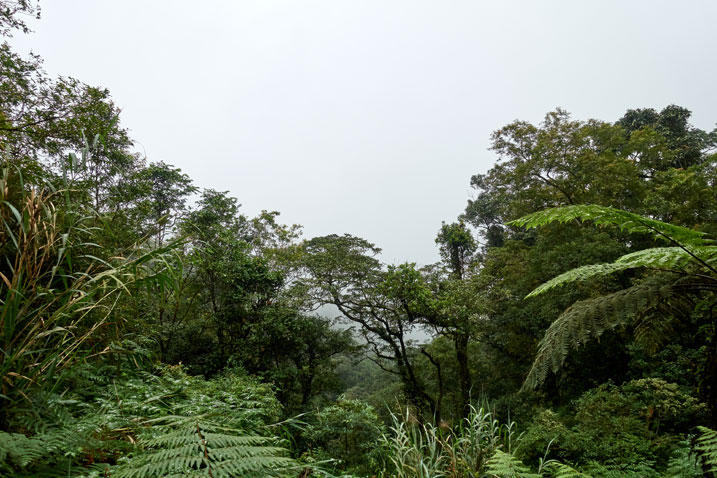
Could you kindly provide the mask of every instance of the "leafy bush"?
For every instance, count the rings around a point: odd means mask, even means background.
[[[270,386],[238,373],[228,373],[210,381],[186,375],[180,366],[160,368],[158,375],[139,370],[121,369],[118,375],[116,369],[95,370],[93,391],[83,390],[83,400],[75,400],[73,392],[62,398],[69,417],[61,423],[35,435],[17,434],[3,434],[0,438],[0,474],[11,477],[56,476],[60,467],[70,476],[83,476],[96,468],[113,476],[163,476],[170,471],[190,470],[194,473],[207,473],[211,465],[215,476],[261,476],[260,470],[270,471],[293,465],[282,448],[283,442],[275,437],[270,424],[280,416],[281,409]],[[213,451],[209,458],[201,454],[202,446]]]
[[[337,468],[361,474],[368,472],[375,458],[375,447],[382,434],[384,429],[374,408],[362,401],[343,398],[339,398],[336,403],[317,411],[311,421],[302,434],[313,454],[317,459],[338,459]]]
[[[33,398],[49,390],[57,391],[72,367],[89,356],[96,356],[109,352],[108,345],[118,333],[122,320],[112,314],[115,305],[131,284],[160,278],[166,271],[162,256],[172,251],[172,247],[140,252],[129,258],[116,258],[113,264],[93,256],[91,218],[80,215],[72,209],[68,189],[58,190],[47,184],[25,184],[20,172],[16,172],[0,157],[0,197],[0,252],[4,259],[0,265],[0,360],[0,429],[7,428],[15,409],[32,406]]]
[[[660,379],[641,379],[629,382],[619,387],[612,384],[604,384],[585,393],[574,403],[574,414],[564,413],[564,417],[548,410],[541,412],[527,429],[520,456],[532,463],[538,459],[547,445],[552,441],[552,454],[561,459],[580,464],[597,463],[624,468],[647,466],[664,470],[675,451],[679,448],[689,424],[702,419],[706,410],[706,406],[681,390],[677,385],[668,383]]]

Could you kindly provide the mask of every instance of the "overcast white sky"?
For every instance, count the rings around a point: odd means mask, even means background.
[[[663,107],[672,103],[692,109],[694,125],[711,130],[717,120],[717,27],[717,1],[599,0],[592,1],[308,0],[163,1],[155,0],[42,0],[42,18],[29,36],[19,34],[10,42],[20,51],[32,50],[45,58],[45,70],[109,88],[137,145],[151,161],[165,161],[183,169],[199,186],[231,191],[251,216],[263,209],[280,211],[283,222],[303,224],[306,237],[345,232],[366,238],[383,248],[386,262],[415,261],[424,264],[439,260],[433,240],[442,220],[450,221],[462,212],[470,195],[470,175],[487,170],[497,158],[488,149],[490,132],[517,118],[539,123],[545,113],[560,105],[579,119],[617,120],[628,108]]]

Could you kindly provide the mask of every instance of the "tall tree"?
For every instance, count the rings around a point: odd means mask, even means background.
[[[475,328],[473,322],[479,310],[473,298],[476,291],[468,286],[466,274],[478,246],[470,231],[462,221],[457,223],[443,224],[436,239],[442,257],[450,272],[448,277],[440,286],[441,306],[436,313],[427,316],[427,322],[452,340],[455,350],[461,401],[460,407],[462,416],[468,416],[473,383],[469,362],[469,342]]]
[[[615,124],[593,120],[576,122],[562,109],[548,114],[539,126],[517,120],[493,134],[493,150],[500,154],[499,162],[485,174],[473,176],[472,183],[479,193],[468,205],[464,218],[479,229],[486,240],[479,274],[492,284],[490,293],[494,307],[484,327],[483,343],[494,345],[498,354],[509,357],[523,369],[527,364],[543,331],[568,305],[597,293],[607,294],[628,286],[630,275],[615,276],[611,281],[591,281],[589,287],[574,287],[525,303],[521,298],[536,286],[554,276],[586,263],[609,262],[630,251],[649,247],[649,238],[638,235],[628,236],[618,229],[593,230],[576,223],[556,224],[530,231],[505,225],[509,220],[551,207],[587,203],[619,208],[650,217],[708,230],[713,229],[717,200],[712,135],[688,125],[689,111],[672,105],[659,114],[653,110],[631,111]],[[610,345],[627,339],[614,333],[604,336],[600,344],[587,348],[580,357],[580,364],[563,369],[551,392],[553,397],[574,384],[579,388],[589,378],[597,382],[609,378],[620,380],[626,377],[628,358],[624,348],[610,349]],[[672,161],[688,150],[690,159]]]
[[[440,379],[441,367],[424,347],[414,347],[409,337],[422,322],[427,310],[431,308],[433,299],[427,283],[411,263],[385,269],[375,257],[381,250],[365,240],[349,235],[340,236],[331,235],[314,238],[306,242],[303,263],[306,275],[301,285],[308,293],[313,304],[333,304],[346,319],[358,325],[365,340],[373,352],[369,357],[387,371],[400,377],[404,392],[409,401],[424,413],[440,419],[442,391],[437,398],[427,392],[426,385],[416,371],[416,355],[422,354],[429,358]]]

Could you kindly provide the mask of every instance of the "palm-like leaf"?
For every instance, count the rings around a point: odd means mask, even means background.
[[[701,426],[698,429],[699,434],[694,441],[694,450],[699,462],[704,470],[705,474],[713,474],[717,473],[717,431]]]
[[[532,228],[555,222],[563,223],[576,220],[591,221],[597,225],[612,225],[631,233],[651,234],[654,238],[670,241],[672,247],[655,247],[624,255],[611,263],[588,265],[570,270],[537,287],[526,297],[532,297],[566,284],[605,276],[627,270],[641,268],[672,273],[671,283],[649,280],[617,292],[577,302],[563,313],[549,328],[541,342],[533,365],[526,379],[525,386],[536,387],[542,383],[550,371],[558,372],[569,351],[597,338],[606,331],[634,322],[636,338],[642,343],[654,346],[673,329],[671,321],[678,315],[674,313],[682,305],[679,296],[700,291],[717,292],[717,244],[704,233],[607,207],[592,205],[577,205],[544,210],[518,219],[510,224]],[[672,311],[668,314],[651,314],[649,310],[673,300]],[[695,278],[691,283],[683,278]]]
[[[596,226],[615,226],[629,233],[642,233],[651,235],[657,239],[661,239],[676,243],[693,246],[713,244],[714,242],[706,237],[702,232],[652,219],[622,210],[596,205],[573,205],[554,208],[550,208],[527,215],[507,224],[529,229],[556,222],[564,223],[576,220],[593,222]]]
[[[703,264],[711,265],[717,265],[717,246],[701,246],[688,248],[676,247],[662,247],[646,249],[628,254],[622,256],[612,263],[588,265],[576,268],[566,272],[544,283],[528,294],[526,298],[533,297],[552,289],[573,282],[604,276],[631,269],[642,268],[680,271],[685,271],[687,267],[693,264],[699,267]]]
[[[166,476],[199,476],[232,478],[249,476],[260,477],[273,475],[276,470],[293,466],[295,461],[286,456],[286,449],[275,445],[276,439],[247,435],[238,430],[229,429],[206,421],[195,419],[184,419],[170,425],[154,427],[150,430],[155,436],[140,441],[147,451],[120,467],[115,476],[127,478],[148,478]]]

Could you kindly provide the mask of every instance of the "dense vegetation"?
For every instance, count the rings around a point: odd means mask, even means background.
[[[436,226],[441,262],[427,266],[380,263],[378,247],[362,238],[337,234],[303,240],[300,227],[280,224],[277,211],[248,218],[227,192],[197,189],[188,176],[170,164],[149,162],[137,153],[108,91],[72,79],[47,77],[38,57],[21,58],[5,41],[0,52],[0,476],[136,477],[199,476],[563,477],[697,477],[717,474],[717,217],[717,134],[692,127],[688,110],[678,106],[630,110],[614,121],[575,121],[565,110],[550,112],[539,126],[517,120],[492,134],[496,165],[470,179],[476,193],[456,221]],[[1,0],[0,34],[28,30],[22,18],[37,12],[30,0]],[[315,312],[338,309],[340,324]]]

